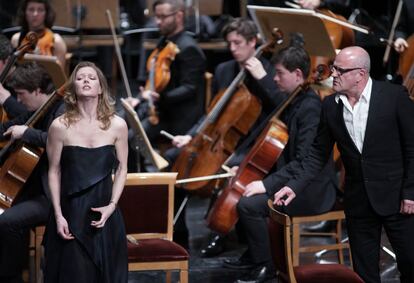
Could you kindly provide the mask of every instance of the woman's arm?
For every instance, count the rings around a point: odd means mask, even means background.
[[[109,131],[114,134],[115,138],[115,146],[117,157],[119,164],[115,173],[111,199],[108,205],[102,207],[92,208],[90,210],[101,213],[101,218],[97,221],[92,221],[91,225],[97,228],[102,228],[105,224],[106,221],[114,211],[116,207],[123,190],[127,174],[128,141],[128,131],[127,126],[125,121],[119,117],[115,116],[111,121],[112,125]]]
[[[65,126],[59,121],[58,117],[51,125],[49,129],[47,143],[46,148],[49,161],[49,168],[48,175],[49,187],[56,221],[57,227],[57,233],[64,239],[69,240],[74,238],[69,229],[68,224],[62,213],[60,201],[61,181],[61,173],[60,162],[61,154],[63,146],[64,134]]]
[[[67,51],[67,47],[65,42],[63,39],[60,35],[55,33],[54,36],[54,54],[57,58],[63,70],[65,70],[66,58],[65,58]]]

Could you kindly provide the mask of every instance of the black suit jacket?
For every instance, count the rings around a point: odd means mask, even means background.
[[[399,38],[400,37],[406,39],[412,34],[414,33],[414,1],[410,0],[406,0],[404,1],[403,2],[403,6],[400,17],[395,33],[395,38]]]
[[[192,37],[185,32],[182,32],[168,39],[177,45],[180,51],[176,56],[170,67],[171,78],[167,86],[160,94],[160,99],[158,104],[160,115],[160,120],[167,125],[167,129],[171,134],[175,135],[179,134],[183,135],[195,124],[202,115],[204,111],[205,91],[204,74],[206,67],[206,61],[205,56]]]
[[[268,175],[263,181],[268,196],[272,198],[275,192],[282,188],[287,181],[293,176],[296,169],[307,154],[316,135],[320,117],[321,109],[321,104],[320,97],[316,95],[314,91],[309,90],[298,95],[283,113],[281,120],[287,125],[289,137],[288,142],[277,162]],[[290,215],[309,215],[322,213],[328,211],[333,207],[336,197],[336,187],[334,167],[332,157],[327,162],[323,169],[307,187],[306,190],[295,198],[290,205],[284,208],[285,212]]]
[[[323,165],[330,154],[336,141],[346,170],[345,187],[345,212],[351,216],[366,216],[373,209],[377,214],[385,216],[394,214],[399,212],[401,199],[414,199],[414,102],[409,99],[407,91],[404,87],[383,82],[373,81],[368,117],[362,153],[359,152],[347,131],[343,117],[343,105],[341,101],[336,103],[334,94],[324,99],[318,134],[308,155],[304,160],[295,175],[287,184],[299,195],[309,181]]]

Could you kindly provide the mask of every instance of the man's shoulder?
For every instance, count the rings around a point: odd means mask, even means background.
[[[221,63],[217,65],[215,73],[220,72],[232,70],[237,66],[237,62],[234,60],[230,60]]]

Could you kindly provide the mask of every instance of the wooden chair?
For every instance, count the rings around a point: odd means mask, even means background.
[[[330,211],[322,214],[310,216],[297,216],[291,217],[292,231],[292,257],[294,266],[298,266],[299,264],[301,253],[314,253],[323,250],[329,251],[330,250],[336,250],[338,255],[338,261],[340,264],[344,264],[344,255],[343,250],[348,248],[350,261],[352,267],[352,260],[348,242],[342,241],[342,222],[345,218],[344,210],[338,210],[336,211]],[[335,221],[335,229],[331,232],[305,232],[301,231],[301,225],[307,223],[319,221]],[[308,236],[319,237],[331,237],[335,242],[331,244],[320,244],[304,245],[301,241],[303,237],[310,237]]]
[[[34,260],[29,262],[34,265],[31,267],[29,266],[29,276],[28,282],[34,282],[39,283],[43,282],[43,276],[41,268],[41,260],[43,256],[43,250],[42,243],[43,237],[45,230],[45,226],[37,226],[30,231],[30,242],[29,246],[30,256]]]
[[[213,97],[212,90],[212,86],[213,74],[212,74],[209,72],[205,72],[204,76],[205,82],[205,112],[207,113],[211,102]]]
[[[171,282],[171,270],[179,270],[180,274],[180,283],[188,283],[188,264],[189,254],[185,249],[173,241],[174,186],[177,173],[133,173],[128,174],[124,190],[119,202],[119,206],[122,212],[128,237],[128,253],[129,271],[166,270],[166,282]]]
[[[277,275],[282,282],[297,283],[333,283],[363,283],[364,281],[353,271],[346,266],[341,264],[311,264],[294,266],[293,262],[292,253],[291,230],[292,222],[289,216],[274,209],[272,201],[269,199],[268,204],[270,210],[269,231],[272,250],[272,254],[275,266],[277,271]]]

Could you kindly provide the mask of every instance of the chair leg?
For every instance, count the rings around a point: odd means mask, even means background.
[[[184,269],[181,269],[180,272],[180,283],[188,283],[188,270]]]
[[[171,283],[172,273],[170,270],[167,270],[166,273],[166,283]]]
[[[336,227],[336,231],[335,240],[338,245],[342,244],[341,240],[342,234],[342,224],[340,220],[337,220]],[[341,246],[337,251],[338,251],[338,261],[340,264],[344,264],[344,260],[343,249]]]
[[[298,224],[293,224],[292,227],[292,252],[293,262],[293,266],[298,266],[299,264],[299,257],[300,239],[300,225]]]

